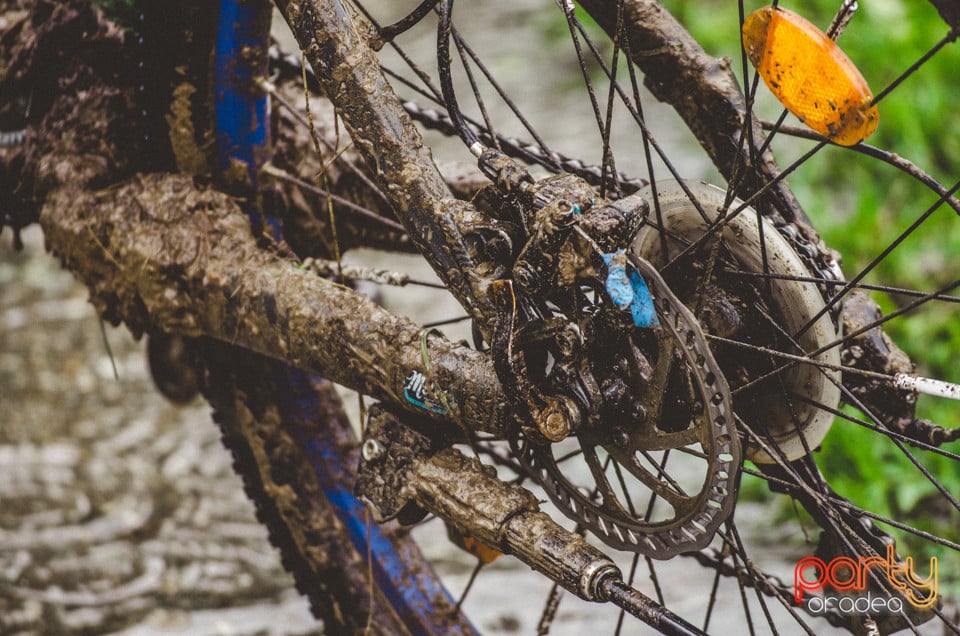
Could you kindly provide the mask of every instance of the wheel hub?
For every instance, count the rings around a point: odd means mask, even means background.
[[[833,410],[840,401],[840,352],[837,328],[823,308],[825,302],[814,284],[799,280],[812,277],[795,251],[771,223],[749,208],[731,217],[716,235],[721,240],[708,239],[688,254],[677,257],[691,243],[703,237],[720,216],[727,193],[703,182],[687,181],[685,186],[699,203],[699,210],[675,181],[658,182],[659,212],[651,212],[648,224],[636,236],[632,249],[662,270],[672,259],[678,259],[662,272],[671,287],[695,312],[705,330],[714,337],[710,345],[728,380],[734,396],[734,410],[748,427],[767,442],[767,448],[753,440],[745,445],[747,458],[762,464],[774,461],[767,449],[778,448],[790,461],[804,456],[820,444],[831,426]],[[778,353],[811,358],[817,364],[799,363]],[[716,262],[706,283],[703,276],[712,258]],[[652,188],[647,187],[638,194],[653,200]],[[727,208],[732,215],[741,203],[735,199]],[[662,222],[665,237],[657,230]],[[775,372],[788,363],[786,370]]]

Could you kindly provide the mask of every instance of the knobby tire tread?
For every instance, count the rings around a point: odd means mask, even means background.
[[[246,494],[255,504],[257,518],[267,527],[270,542],[279,550],[284,567],[293,574],[297,589],[308,598],[313,613],[323,620],[325,633],[334,634],[366,633],[371,604],[371,591],[365,557],[357,552],[319,485],[296,442],[284,428],[276,399],[284,393],[274,380],[280,365],[276,361],[211,340],[199,340],[204,369],[203,395],[213,407],[213,418],[220,429],[224,446],[231,452],[235,471],[241,476]],[[374,591],[372,633],[401,634],[406,632],[379,593]],[[313,387],[345,422],[334,388],[328,381],[321,381]],[[321,426],[337,426],[329,414],[325,412]]]

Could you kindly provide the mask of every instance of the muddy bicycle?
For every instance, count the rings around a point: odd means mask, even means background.
[[[952,394],[956,386],[924,377],[885,331],[920,311],[956,312],[955,279],[909,290],[872,279],[892,251],[931,218],[960,212],[954,191],[892,151],[755,114],[759,82],[745,61],[739,84],[728,60],[711,57],[658,2],[588,0],[545,7],[567,33],[572,71],[585,85],[585,118],[596,130],[584,154],[601,157],[593,166],[563,149],[570,131],[523,110],[542,95],[509,95],[487,61],[506,47],[503,20],[486,23],[446,0],[406,6],[329,2],[276,2],[304,53],[290,55],[271,42],[272,4],[225,0],[219,4],[3,2],[1,205],[4,223],[16,229],[39,220],[51,251],[90,288],[91,300],[103,319],[148,336],[160,386],[175,398],[202,391],[284,563],[330,632],[472,633],[460,599],[448,594],[413,540],[421,523],[438,523],[483,566],[505,552],[555,583],[544,604],[541,631],[548,631],[563,593],[611,606],[609,631],[635,631],[625,612],[666,634],[707,632],[718,603],[736,603],[749,630],[820,633],[825,623],[856,633],[958,629],[949,588],[925,559],[948,581],[958,553],[958,427],[917,415],[918,391]],[[872,262],[851,273],[816,233],[817,211],[802,208],[785,179],[841,143],[928,189],[930,199]],[[882,515],[832,487],[820,449],[839,428],[860,428],[898,455],[935,492],[925,503],[933,522]],[[810,559],[792,573],[770,571],[737,525],[738,492],[751,479],[793,505],[792,524],[806,532]],[[472,343],[445,337],[435,319],[419,324],[383,308],[353,288],[358,281],[437,287],[460,303]],[[727,186],[686,179],[659,140],[671,133],[646,124],[653,97],[675,109]],[[440,282],[343,262],[342,254],[360,247],[422,254]],[[863,106],[866,113],[956,38],[956,9],[937,2],[946,24],[925,55]],[[692,608],[669,565],[690,558],[703,567],[706,589]],[[333,381],[370,397],[358,439],[345,419]],[[781,168],[773,156],[778,144],[803,152]],[[897,299],[885,316],[871,293]],[[738,42],[750,7],[741,6],[734,34]],[[856,602],[868,596],[888,604],[863,610]],[[413,37],[432,32],[425,53]]]

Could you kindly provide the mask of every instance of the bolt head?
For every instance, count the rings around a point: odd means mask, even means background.
[[[558,355],[565,359],[573,359],[580,350],[581,338],[579,330],[575,324],[571,323],[556,335],[555,342],[558,348]]]
[[[371,462],[375,461],[381,458],[386,451],[385,447],[378,440],[370,438],[364,441],[361,448],[361,454],[364,460]]]
[[[540,431],[550,442],[558,442],[569,436],[575,423],[576,407],[566,399],[553,399],[549,404],[540,414],[538,425]]]
[[[631,439],[629,434],[625,430],[619,429],[614,434],[614,442],[618,447],[625,448],[629,446]]]
[[[534,288],[535,277],[534,273],[526,266],[519,264],[513,268],[513,277],[518,286],[525,291],[530,291]]]
[[[569,424],[564,416],[558,412],[552,412],[544,420],[541,431],[549,440],[554,442],[562,440],[569,434],[570,430]]]
[[[638,402],[634,402],[632,406],[630,415],[632,420],[635,424],[640,424],[646,421],[647,417],[647,413],[646,409],[643,405]]]

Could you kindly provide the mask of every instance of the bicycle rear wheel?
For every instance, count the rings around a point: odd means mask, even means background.
[[[595,123],[597,168],[566,160],[561,144],[572,136],[567,129],[551,140],[550,131],[536,128],[536,115],[512,117],[513,103],[500,104],[500,88],[487,86],[496,63],[465,44],[491,31],[477,15],[454,23],[449,46],[469,70],[458,83],[459,105],[422,76],[433,64],[428,57],[403,79],[391,72],[394,84],[409,100],[405,110],[429,129],[458,133],[455,112],[467,111],[475,137],[550,172],[572,171],[595,183],[599,194],[621,196],[639,187],[638,180],[620,174],[632,160],[652,184],[663,174],[671,175],[706,229],[686,228],[673,217],[664,221],[659,192],[653,188],[648,226],[654,238],[645,248],[671,254],[672,285],[685,290],[691,306],[717,319],[711,333],[729,378],[739,376],[733,391],[743,396],[737,411],[756,468],[747,467],[748,482],[756,478],[776,492],[787,492],[813,519],[793,524],[799,533],[808,523],[825,537],[806,546],[829,559],[881,554],[894,535],[904,546],[922,546],[924,557],[956,558],[957,545],[948,528],[958,509],[949,491],[956,478],[957,454],[937,447],[957,438],[956,430],[913,415],[914,394],[893,387],[896,373],[912,374],[912,369],[879,328],[897,324],[907,307],[886,318],[874,314],[860,292],[876,288],[889,296],[918,299],[909,309],[925,306],[950,313],[957,300],[947,293],[957,285],[948,279],[938,287],[924,291],[862,281],[877,264],[871,264],[846,280],[838,272],[835,255],[823,246],[807,219],[813,208],[800,209],[776,168],[764,155],[759,124],[777,129],[776,138],[807,133],[780,124],[742,117],[754,100],[756,82],[744,71],[751,95],[747,101],[726,89],[737,86],[726,65],[710,58],[687,36],[677,48],[688,53],[673,60],[680,82],[668,79],[670,65],[648,61],[662,56],[662,35],[645,28],[644,21],[665,28],[662,10],[652,3],[616,3],[586,2],[594,20],[613,37],[602,48],[597,29],[565,2],[555,19],[581,46],[572,58],[592,90],[583,119]],[[896,511],[873,512],[836,494],[816,464],[836,467],[836,460],[813,451],[846,433],[828,434],[829,422],[837,417],[847,432],[861,430],[879,441],[913,471],[932,499],[940,500],[949,511],[935,520],[932,533],[922,518],[900,523]],[[667,155],[651,161],[662,147],[644,118],[651,101],[639,90],[636,69],[647,72],[647,87],[679,108],[729,183],[720,204],[692,195]],[[718,574],[738,578],[741,598],[749,587],[763,590],[776,604],[791,606],[790,586],[743,564],[759,562],[741,545],[736,525],[731,525],[715,550],[697,557]],[[432,31],[431,11],[409,13],[357,4],[358,10],[373,24],[392,24],[380,37],[403,47],[403,27]],[[729,238],[711,242],[700,238],[718,235],[727,215],[755,218],[749,239],[759,246],[748,268]],[[893,173],[911,173],[932,189],[934,205],[922,216],[924,220],[944,203],[956,206],[951,190],[888,154],[860,147],[853,151],[886,158]],[[766,234],[779,233],[796,259],[785,270],[770,266]],[[624,119],[635,124],[634,154],[613,153],[624,145],[614,130],[624,130]],[[880,627],[888,630],[932,617],[921,611]],[[864,622],[834,613],[829,618],[849,629],[865,629]],[[762,332],[738,338],[729,335],[750,324],[764,325]],[[771,609],[760,599],[761,609],[743,607],[745,615],[769,617]],[[500,25],[489,57],[500,55],[504,39]],[[425,108],[432,100],[452,115],[450,120]],[[423,45],[414,42],[410,51],[396,56],[401,66]],[[689,94],[730,99],[725,103],[691,100]],[[933,617],[949,627],[955,621],[935,607]],[[722,313],[739,305],[755,308],[729,318]],[[815,146],[794,163],[804,165],[821,150]],[[798,305],[803,325],[784,318]],[[795,340],[818,329],[822,333],[808,343]],[[705,207],[723,207],[719,216],[702,213]],[[704,621],[709,624],[715,598],[711,595]],[[885,352],[867,362],[862,356],[866,352]],[[767,281],[786,281],[772,293]],[[611,75],[621,82],[610,87],[603,80]],[[803,623],[807,618],[794,612],[791,619]],[[748,147],[743,141],[755,133],[756,141]],[[797,375],[783,374],[798,367],[805,370]],[[772,414],[773,426],[761,421]],[[932,39],[933,53],[942,46]],[[798,170],[791,162],[785,172]]]

